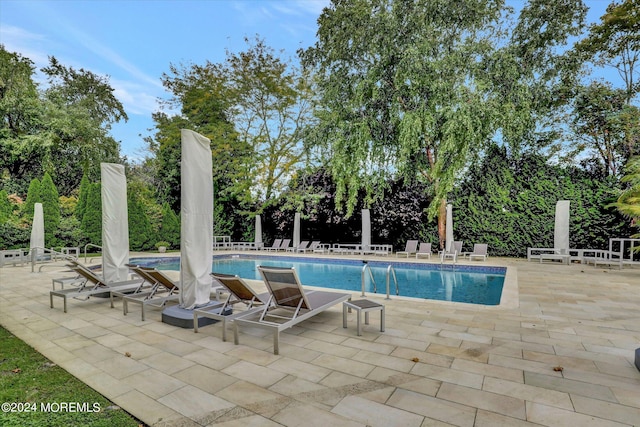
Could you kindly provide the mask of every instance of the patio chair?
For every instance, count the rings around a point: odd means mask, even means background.
[[[351,299],[351,295],[342,293],[322,291],[305,291],[301,285],[295,269],[289,268],[258,266],[258,270],[263,278],[270,295],[269,301],[260,312],[238,318],[234,322],[234,343],[238,345],[239,326],[254,327],[273,332],[274,354],[279,354],[279,337],[280,331],[285,330],[328,309],[333,306]]]
[[[226,330],[227,322],[262,310],[264,305],[269,301],[269,293],[257,294],[245,281],[236,275],[217,273],[213,272],[210,276],[218,282],[225,291],[228,292],[228,296],[222,304],[194,310],[193,315],[194,332],[198,333],[198,321],[199,317],[205,317],[220,321],[222,324],[222,341],[226,341]],[[246,306],[245,310],[229,314],[229,312],[237,303],[241,303]]]
[[[318,249],[321,243],[320,241],[312,241],[310,245],[306,248],[302,249],[298,249],[297,252],[299,252],[306,253],[307,251],[314,252]]]
[[[327,244],[319,243],[313,251],[313,253],[320,253],[324,254],[326,253],[330,253],[331,249],[330,244]]]
[[[283,239],[280,246],[277,250],[277,251],[281,250],[286,251],[290,244],[291,240],[292,239]]]
[[[406,242],[406,246],[404,251],[399,251],[395,254],[398,258],[400,255],[404,255],[408,258],[411,255],[416,254],[418,245],[418,240],[409,240]]]
[[[432,251],[432,245],[431,243],[421,242],[418,249],[416,253],[416,259],[418,259],[421,257],[426,257],[430,259],[431,259]]]
[[[463,241],[453,241],[448,249],[440,252],[441,262],[445,262],[447,258],[451,258],[454,263],[457,261],[457,256],[462,253],[462,249]]]
[[[67,313],[67,301],[69,297],[81,300],[87,300],[92,296],[96,296],[109,293],[111,308],[113,308],[113,292],[138,292],[142,290],[145,280],[140,278],[120,282],[106,283],[102,278],[98,276],[92,271],[83,266],[81,267],[71,266],[72,270],[82,276],[87,280],[82,285],[76,288],[54,290],[50,291],[50,307],[53,308],[53,297],[55,296],[63,298],[64,313]]]
[[[275,239],[271,247],[265,247],[264,249],[268,251],[275,251],[279,250],[282,240],[281,238],[277,238],[279,239]]]
[[[145,307],[149,306],[159,308],[163,308],[169,301],[177,301],[179,298],[179,293],[180,289],[178,283],[172,280],[162,272],[154,268],[135,266],[130,266],[131,271],[146,281],[151,284],[151,288],[148,290],[131,294],[124,292],[113,292],[112,295],[122,297],[123,301],[123,314],[128,315],[128,303],[141,304],[141,320],[145,321]]]
[[[473,250],[472,252],[468,254],[471,261],[474,258],[481,258],[485,262],[488,256],[487,252],[488,246],[487,244],[474,244]]]
[[[301,251],[305,249],[309,246],[309,241],[301,241],[299,245],[296,247],[288,247],[287,246],[286,251],[294,252],[298,252]]]

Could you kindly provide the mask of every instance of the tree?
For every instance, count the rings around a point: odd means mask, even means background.
[[[60,208],[59,195],[56,187],[51,177],[48,173],[45,173],[41,183],[40,193],[43,206],[44,227],[45,235],[45,241],[50,246],[55,246],[57,242],[55,242],[55,235],[59,225],[61,216]]]
[[[304,130],[311,117],[311,94],[309,84],[305,76],[288,60],[282,58],[261,39],[257,38],[253,41],[245,40],[249,45],[246,51],[235,54],[228,52],[224,69],[227,79],[226,83],[231,97],[229,115],[235,125],[240,140],[247,144],[254,156],[246,158],[247,162],[243,165],[244,183],[251,185],[247,189],[248,200],[268,201],[275,195],[280,193],[304,158],[303,143]]]
[[[431,216],[438,215],[444,240],[444,208],[447,194],[452,188],[456,175],[465,163],[467,154],[487,138],[490,124],[479,119],[490,116],[475,77],[479,69],[478,59],[484,55],[479,47],[487,41],[480,30],[493,26],[500,10],[494,1],[472,11],[472,2],[398,2],[383,0],[363,0],[355,2],[334,1],[331,7],[325,9],[319,20],[318,43],[301,54],[304,65],[315,70],[321,98],[317,114],[320,122],[319,139],[327,141],[331,170],[337,184],[336,203],[346,200],[347,216],[352,213],[360,190],[365,187],[369,204],[380,195],[390,174],[398,173],[410,180],[418,178],[431,182],[436,196],[430,210]]]
[[[625,99],[627,104],[631,104],[632,99],[640,92],[640,83],[637,79],[640,68],[640,0],[625,0],[619,3],[614,1],[608,6],[605,14],[600,19],[601,23],[590,25],[588,36],[575,45],[577,52],[587,55],[596,65],[614,67],[620,75],[624,83]]]
[[[346,201],[347,215],[352,214],[360,188],[366,189],[368,205],[382,194],[389,178],[401,178],[429,183],[433,197],[429,209],[430,219],[437,215],[440,243],[444,243],[446,198],[465,166],[500,130],[505,141],[518,145],[527,135],[531,140],[540,118],[549,112],[549,100],[555,96],[561,80],[562,58],[552,53],[554,48],[576,30],[575,21],[582,18],[583,7],[571,8],[577,1],[564,0],[559,9],[549,0],[535,0],[523,9],[511,40],[502,26],[503,1],[468,1],[455,2],[418,0],[408,1],[377,0],[335,1],[319,17],[318,40],[314,46],[300,53],[304,65],[315,73],[320,99],[316,114],[320,123],[315,132],[317,142],[323,146],[337,185],[336,202]],[[548,9],[558,13],[551,20]]]
[[[81,222],[86,210],[87,201],[90,185],[90,183],[85,173],[80,182],[77,205],[75,209],[74,214],[79,221]]]
[[[99,246],[102,245],[102,214],[101,191],[101,183],[92,183],[89,188],[85,212],[81,222],[81,227],[84,234],[88,239],[88,243]]]
[[[65,195],[76,188],[82,176],[87,170],[97,175],[100,162],[119,162],[119,145],[109,134],[112,124],[128,118],[122,104],[116,97],[107,77],[100,76],[88,70],[62,66],[55,57],[49,57],[49,66],[41,69],[48,79],[49,87],[43,92],[46,119],[50,126],[46,133],[47,140],[52,146],[51,166],[56,170],[56,176],[66,177],[61,183]]]
[[[7,192],[3,189],[4,190],[0,190],[0,223],[8,222],[10,218],[13,214],[13,209],[10,201],[9,201]]]
[[[249,155],[249,150],[237,141],[233,125],[228,118],[229,101],[224,83],[223,73],[216,64],[208,63],[204,66],[195,65],[185,66],[170,65],[170,73],[163,74],[162,81],[164,86],[174,96],[163,104],[169,109],[182,111],[180,115],[170,115],[163,111],[154,114],[153,118],[156,125],[156,134],[152,137],[146,138],[150,152],[155,155],[156,161],[149,162],[155,167],[157,180],[155,184],[161,202],[168,202],[174,211],[179,211],[180,207],[181,176],[180,172],[181,152],[181,144],[180,129],[184,128],[194,130],[210,139],[213,159],[213,177],[217,188],[222,188],[233,194],[241,191],[238,187],[248,187],[244,184],[236,184],[240,181],[239,166],[245,162],[244,158]]]
[[[3,184],[8,191],[23,194],[31,179],[43,175],[41,166],[43,155],[46,151],[43,147],[43,140],[36,135],[41,126],[43,111],[40,103],[37,85],[32,78],[35,70],[33,62],[17,53],[8,52],[0,43],[0,172],[9,176],[10,180]]]
[[[23,206],[23,212],[28,218],[32,218],[34,213],[34,207],[35,203],[39,203],[42,201],[41,196],[41,184],[39,178],[33,178],[30,183],[28,190],[27,195],[25,202]]]
[[[628,188],[623,191],[618,198],[617,202],[613,204],[622,214],[632,219],[632,224],[637,227],[640,226],[640,157],[633,157],[628,163],[625,170],[626,174],[622,179],[622,181],[628,183]],[[639,237],[637,235],[633,237]]]
[[[19,194],[24,193],[29,181],[47,172],[59,178],[57,184],[62,194],[69,195],[77,186],[84,172],[95,179],[99,176],[99,164],[104,161],[114,162],[119,160],[119,145],[109,134],[111,123],[127,119],[123,106],[114,95],[107,78],[82,69],[78,70],[61,65],[54,57],[50,58],[50,64],[42,70],[48,79],[46,89],[39,89],[34,80],[34,69],[32,61],[16,53],[9,52],[0,44],[0,168],[6,188]]]
[[[625,105],[625,92],[620,89],[614,89],[608,84],[597,82],[592,82],[587,86],[581,86],[574,103],[573,119],[571,126],[576,144],[573,149],[577,152],[585,150],[591,151],[601,164],[606,175],[616,176],[620,168],[625,162],[628,156],[636,147],[634,142],[626,143],[631,137],[633,130],[630,126],[633,122],[629,116],[636,107]]]
[[[152,229],[150,222],[138,197],[134,191],[128,191],[127,193],[129,237],[129,245],[132,250],[146,250],[152,248],[156,241],[156,236]]]
[[[158,233],[158,238],[169,243],[171,247],[175,248],[180,246],[180,222],[178,217],[170,207],[168,203],[164,203],[162,209],[162,222],[161,227]]]

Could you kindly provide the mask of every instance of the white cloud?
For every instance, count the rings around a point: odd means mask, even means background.
[[[314,14],[318,16],[320,15],[324,8],[330,6],[330,0],[294,0],[295,5],[300,9],[308,13]]]
[[[10,52],[16,52],[29,59],[35,63],[37,67],[43,66],[48,63],[48,56],[46,52],[47,39],[45,35],[31,32],[22,28],[2,23],[0,26],[0,43],[4,45],[6,50]]]
[[[301,11],[295,8],[287,7],[288,3],[279,2],[275,2],[270,4],[276,11],[287,15],[293,15],[297,16],[301,15]]]
[[[123,105],[128,115],[142,115],[149,116],[154,112],[159,111],[158,96],[154,94],[150,94],[146,89],[134,83],[122,81],[112,80],[111,85],[114,89],[114,95]]]

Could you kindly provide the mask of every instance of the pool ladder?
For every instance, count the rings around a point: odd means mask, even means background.
[[[398,283],[396,275],[395,270],[392,265],[388,265],[386,273],[386,299],[389,300],[390,298],[390,282],[392,276],[395,285],[396,295],[399,295],[399,290]],[[373,285],[373,292],[377,294],[377,284],[372,273],[370,266],[366,262],[362,268],[361,279],[361,296],[365,296],[365,272],[368,271],[370,279]]]

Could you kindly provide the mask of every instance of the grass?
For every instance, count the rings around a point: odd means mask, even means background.
[[[0,326],[0,404],[4,404],[0,413],[0,426],[4,427],[47,426],[138,427],[144,424],[112,403],[103,396],[56,365],[5,329]],[[6,403],[12,404],[15,412],[7,411]],[[62,406],[70,402],[68,410]]]

